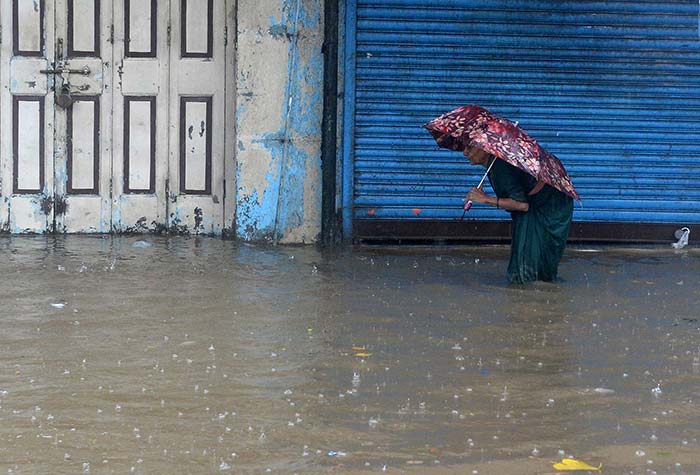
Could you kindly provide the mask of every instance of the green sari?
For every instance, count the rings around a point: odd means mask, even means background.
[[[507,198],[529,204],[529,210],[525,212],[514,211],[510,213],[513,222],[511,252],[508,270],[508,278],[511,283],[524,283],[538,280],[553,281],[557,278],[558,265],[563,254],[571,225],[573,210],[573,199],[567,195],[546,184],[535,195],[527,196],[536,184],[536,178],[502,160],[494,158],[495,162],[488,175],[492,188],[499,199]]]

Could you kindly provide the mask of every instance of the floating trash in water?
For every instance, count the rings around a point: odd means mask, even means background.
[[[151,247],[154,245],[153,244],[147,241],[139,240],[140,241],[135,241],[132,245],[132,247],[139,248],[146,248]]]
[[[657,386],[651,390],[652,394],[653,394],[656,396],[658,396],[663,392],[658,383]]]
[[[531,453],[533,457],[538,457],[540,454],[541,453],[539,449],[535,447],[532,451]]]
[[[608,388],[598,387],[593,390],[593,392],[598,394],[605,395],[613,394],[616,392],[613,390]]]
[[[558,463],[554,463],[553,466],[555,469],[565,471],[600,471],[602,467],[602,463],[598,467],[592,466],[585,462],[571,458],[564,458]]]
[[[66,303],[58,302],[60,303],[51,303],[50,305],[53,307],[57,309],[61,309],[65,308]]]
[[[641,450],[637,450],[635,453],[636,456],[639,457],[644,457],[646,455],[645,451]]]
[[[347,455],[345,452],[341,451],[336,451],[330,450],[332,451],[328,451],[327,455],[330,457],[343,457]]]
[[[688,245],[690,230],[688,227],[684,227],[675,231],[674,236],[678,241],[671,244],[673,248],[677,249],[681,249]]]

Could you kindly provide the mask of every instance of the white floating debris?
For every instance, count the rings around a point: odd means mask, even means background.
[[[671,244],[673,248],[677,249],[681,249],[688,245],[690,230],[688,227],[684,227],[675,231],[674,235],[678,241]]]
[[[141,240],[137,241],[132,244],[132,247],[139,248],[145,248],[152,247],[153,244],[149,242]]]
[[[636,456],[639,457],[643,457],[647,454],[642,450],[637,450],[635,453]]]
[[[614,394],[615,392],[614,390],[607,388],[602,387],[598,387],[594,389],[593,392],[598,394],[605,395]]]
[[[62,303],[58,302],[60,303],[51,303],[50,305],[55,308],[60,309],[66,308],[65,307],[66,303]]]

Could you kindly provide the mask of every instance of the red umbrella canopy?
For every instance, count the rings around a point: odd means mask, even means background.
[[[513,165],[575,199],[580,199],[563,165],[557,157],[543,148],[521,128],[509,121],[477,105],[467,105],[441,115],[424,125],[440,147],[462,152],[467,145],[475,146]]]

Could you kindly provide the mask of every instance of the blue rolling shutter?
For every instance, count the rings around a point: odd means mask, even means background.
[[[628,223],[700,223],[700,47],[697,0],[540,1],[536,0],[352,0],[348,5],[346,81],[345,223],[347,231],[350,220],[453,220],[461,215],[462,196],[477,183],[484,170],[471,167],[459,153],[439,149],[421,125],[439,114],[465,104],[478,104],[518,123],[563,162],[584,202],[575,206],[574,221]],[[508,219],[501,210],[475,205],[469,217],[479,220]]]

